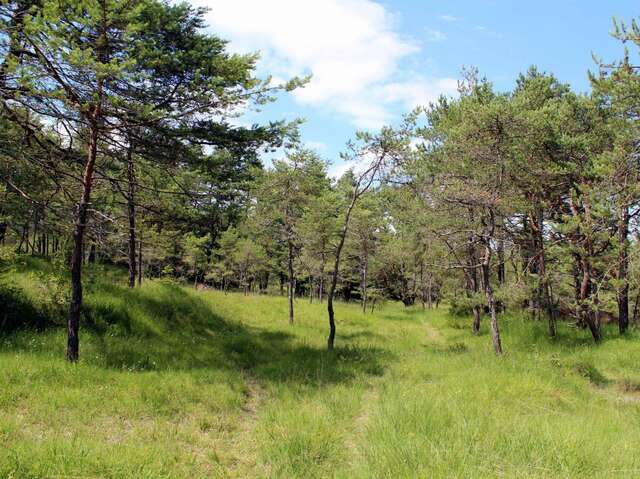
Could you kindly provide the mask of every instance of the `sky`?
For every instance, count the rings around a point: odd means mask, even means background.
[[[206,19],[210,32],[229,41],[229,50],[237,53],[261,52],[257,76],[272,75],[277,83],[296,76],[313,75],[306,87],[279,96],[278,101],[239,119],[248,124],[270,120],[303,118],[302,134],[303,142],[333,164],[330,171],[335,177],[347,168],[339,159],[339,153],[357,130],[375,130],[384,125],[398,123],[403,115],[419,105],[427,105],[441,94],[454,95],[462,66],[474,66],[502,92],[512,89],[518,74],[534,64],[542,71],[550,72],[580,92],[589,91],[588,70],[597,70],[592,53],[607,61],[620,58],[623,52],[621,44],[610,36],[613,17],[629,20],[640,17],[638,0],[237,0],[191,0],[194,5],[209,8]]]

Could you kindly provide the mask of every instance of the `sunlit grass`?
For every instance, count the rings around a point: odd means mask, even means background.
[[[87,308],[81,332],[81,362],[72,366],[63,361],[65,341],[62,313],[46,305],[38,272],[48,266],[32,262],[2,275],[2,283],[21,291],[32,315],[41,315],[41,331],[15,329],[0,338],[0,477],[519,477],[629,477],[640,475],[640,460],[634,450],[640,441],[640,340],[634,331],[629,338],[617,338],[612,331],[603,345],[592,346],[588,333],[562,324],[558,340],[547,340],[545,324],[508,316],[501,318],[506,356],[495,358],[486,329],[478,338],[470,334],[468,321],[448,317],[444,309],[429,311],[390,304],[372,314],[363,314],[357,305],[338,304],[338,347],[332,355],[324,351],[327,331],[325,305],[296,301],[296,325],[288,326],[285,298],[201,292],[169,282],[148,282],[142,289],[129,291],[117,271],[100,269],[87,289]]]

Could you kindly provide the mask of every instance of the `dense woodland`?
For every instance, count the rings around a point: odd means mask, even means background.
[[[446,97],[408,113],[401,121],[378,132],[356,132],[340,158],[325,158],[305,147],[296,121],[242,126],[239,117],[314,79],[294,78],[282,85],[256,76],[257,55],[229,54],[225,41],[205,31],[203,12],[184,3],[143,0],[6,0],[0,3],[0,238],[4,264],[26,254],[46,258],[55,268],[49,280],[51,294],[67,315],[67,359],[77,361],[83,320],[83,269],[92,262],[128,267],[128,284],[132,289],[149,279],[164,278],[185,282],[197,288],[288,296],[289,322],[296,328],[296,307],[303,301],[327,303],[328,349],[339,339],[340,318],[333,309],[336,300],[357,302],[369,314],[387,300],[430,308],[445,307],[468,320],[469,334],[478,333],[482,322],[489,322],[494,351],[501,355],[500,316],[506,311],[524,311],[530,320],[548,322],[548,335],[556,336],[559,321],[568,322],[600,342],[605,323],[616,323],[622,335],[640,319],[640,248],[637,235],[640,206],[640,64],[635,63],[640,47],[640,26],[614,22],[614,36],[620,40],[620,59],[595,59],[589,94],[578,93],[552,74],[532,67],[515,79],[513,91],[499,92],[474,67],[463,70],[456,97]],[[330,178],[329,165],[338,161],[349,162],[353,167],[339,178]],[[22,325],[2,323],[7,330]]]

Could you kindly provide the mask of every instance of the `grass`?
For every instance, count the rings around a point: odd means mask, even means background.
[[[433,477],[628,477],[640,475],[640,460],[635,450],[640,440],[640,339],[635,331],[627,338],[617,338],[612,330],[603,345],[591,345],[587,333],[560,324],[560,336],[555,342],[545,338],[546,325],[511,316],[501,317],[505,357],[494,357],[486,328],[478,338],[471,335],[468,321],[448,317],[444,310],[427,311],[390,304],[373,314],[363,314],[356,305],[338,304],[338,348],[331,355],[324,351],[327,330],[325,306],[297,300],[295,326],[288,326],[285,298],[194,291],[171,282],[152,281],[139,290],[127,290],[117,270],[97,268],[87,288],[87,309],[81,333],[81,362],[74,366],[63,361],[65,340],[61,312],[47,295],[47,264],[31,260],[1,275],[6,311],[24,310],[31,329],[12,328],[0,338],[0,477],[149,477],[325,477],[346,478]]]

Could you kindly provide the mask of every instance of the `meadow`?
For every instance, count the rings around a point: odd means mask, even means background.
[[[470,334],[470,319],[450,317],[445,306],[432,310],[389,303],[366,315],[356,304],[337,304],[338,337],[334,353],[325,352],[327,328],[326,305],[296,300],[296,324],[288,326],[286,298],[198,290],[169,281],[147,281],[141,289],[129,290],[117,270],[97,266],[89,274],[78,364],[65,362],[66,335],[46,263],[28,259],[0,274],[3,332],[0,338],[0,478],[75,477],[140,478],[219,477],[382,478],[393,477],[630,477],[640,475],[640,456],[635,452],[640,441],[640,338],[635,330],[623,339],[606,330],[604,343],[594,346],[588,333],[563,323],[554,342],[546,337],[546,324],[507,314],[501,317],[505,356],[495,357],[485,325],[477,338]]]

